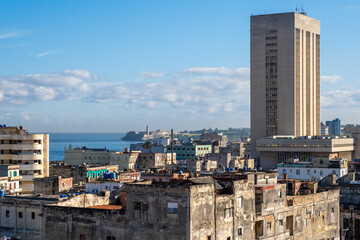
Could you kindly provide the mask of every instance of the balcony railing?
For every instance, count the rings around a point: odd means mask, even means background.
[[[43,165],[41,164],[19,164],[19,169],[24,171],[29,170],[41,170],[43,169]]]
[[[32,143],[34,144],[25,143],[27,144],[20,143],[18,144],[12,144],[12,150],[31,150],[29,151],[36,150],[42,150],[43,148],[42,149],[42,144]],[[0,146],[1,148],[1,144]]]
[[[21,181],[22,180],[22,176],[12,176],[14,177],[9,177],[9,181]]]
[[[35,154],[32,153],[28,154],[12,154],[12,160],[41,160],[43,159],[43,155],[41,154]]]

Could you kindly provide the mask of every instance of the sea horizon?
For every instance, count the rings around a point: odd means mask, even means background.
[[[120,139],[125,136],[126,132],[113,132],[109,133],[105,132],[99,132],[77,133],[70,132],[68,133],[50,133],[49,150],[49,161],[61,161],[64,159],[65,147],[68,149],[70,144],[74,147],[100,148],[105,148],[111,151],[123,151],[125,148],[130,147],[130,143],[138,143],[135,141],[124,141]]]

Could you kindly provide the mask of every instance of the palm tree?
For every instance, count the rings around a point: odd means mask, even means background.
[[[144,146],[142,147],[148,150],[148,152],[152,153],[151,152],[152,148],[152,145],[150,141],[146,141],[142,146]]]

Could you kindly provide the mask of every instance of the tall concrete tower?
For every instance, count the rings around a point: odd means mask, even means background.
[[[256,146],[256,139],[277,135],[288,135],[299,136],[320,134],[320,21],[299,13],[292,12],[290,13],[272,14],[251,16],[251,128],[252,150],[253,157],[257,157]]]

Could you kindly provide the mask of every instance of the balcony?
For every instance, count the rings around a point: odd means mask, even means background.
[[[23,171],[37,170],[41,170],[43,169],[43,165],[41,164],[17,164],[19,165],[19,169]]]
[[[43,155],[41,154],[35,154],[31,153],[29,154],[12,154],[12,160],[43,160]]]
[[[22,175],[22,181],[33,181],[33,179],[39,177],[43,177],[43,175],[39,174],[32,174],[30,175]]]
[[[22,176],[12,176],[14,177],[9,177],[9,181],[21,181],[22,180]]]
[[[43,148],[42,149],[42,144],[32,143],[34,144],[29,143],[23,144],[25,143],[20,143],[18,144],[12,144],[12,150],[23,150],[27,151],[26,150],[30,151],[35,150],[42,150]],[[1,144],[0,146],[1,148]]]
[[[12,158],[12,154],[0,154],[0,158],[3,160],[11,160]]]
[[[0,144],[0,150],[11,150],[12,148],[12,144]]]

